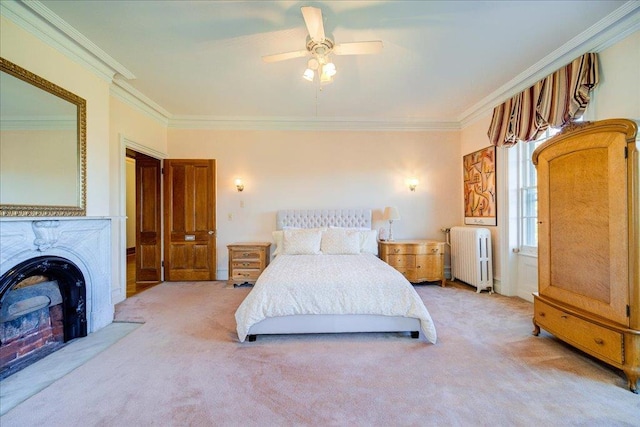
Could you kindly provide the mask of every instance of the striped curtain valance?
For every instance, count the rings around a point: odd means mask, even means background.
[[[548,127],[560,127],[573,119],[582,115],[590,99],[589,93],[599,82],[598,57],[596,53],[587,53],[521,92],[517,94],[502,104],[494,108],[492,120],[488,132],[491,143],[496,146],[513,146],[519,141],[529,141],[537,139]]]

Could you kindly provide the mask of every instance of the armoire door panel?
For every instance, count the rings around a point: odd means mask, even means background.
[[[626,282],[628,278],[628,239],[627,235],[628,211],[626,192],[626,160],[624,155],[626,142],[623,136],[616,137],[594,134],[579,144],[569,141],[561,146],[551,147],[538,157],[539,178],[539,197],[539,294],[571,304],[622,324],[628,324],[626,309],[628,302],[628,294],[613,291],[615,283]]]

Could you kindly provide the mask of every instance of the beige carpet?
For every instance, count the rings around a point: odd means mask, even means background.
[[[81,426],[330,425],[416,425],[461,426],[544,425],[625,426],[640,425],[640,397],[628,391],[623,374],[576,351],[544,333],[539,337],[531,336],[532,305],[520,299],[477,293],[465,286],[417,286],[436,324],[439,339],[437,346],[396,334],[360,334],[259,337],[257,343],[237,343],[233,313],[250,288],[229,289],[223,282],[164,283],[125,301],[117,307],[117,320],[147,322],[92,359],[0,417],[0,426]]]

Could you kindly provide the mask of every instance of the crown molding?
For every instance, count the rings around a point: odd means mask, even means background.
[[[76,62],[81,64],[93,72],[104,80],[111,81],[115,74],[120,74],[129,79],[134,79],[135,75],[92,42],[61,18],[50,10],[39,1],[3,0],[0,4],[0,14],[6,17],[44,42],[60,51]]]
[[[171,115],[168,111],[126,82],[116,77],[110,87],[110,94],[115,97],[165,126],[169,126],[169,118]]]
[[[630,34],[640,29],[640,1],[633,0],[628,2],[551,53],[462,113],[458,118],[461,128],[466,127],[501,103],[572,61],[579,56],[590,51],[599,52],[621,40]]]
[[[236,130],[281,130],[304,131],[456,131],[461,129],[459,123],[451,121],[433,122],[413,119],[385,120],[376,120],[365,118],[344,119],[340,118],[312,118],[314,119],[287,117],[220,117],[198,116],[173,116],[169,121],[169,128],[182,129]]]

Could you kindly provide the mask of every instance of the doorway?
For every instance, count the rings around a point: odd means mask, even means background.
[[[162,281],[161,238],[161,160],[127,148],[126,153],[126,212],[127,216],[126,231],[126,298],[132,296],[158,284]]]

